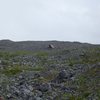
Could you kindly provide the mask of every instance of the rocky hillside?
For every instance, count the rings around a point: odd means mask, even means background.
[[[69,49],[84,48],[88,48],[93,47],[93,45],[86,43],[82,43],[84,44],[77,42],[70,42],[56,41],[26,41],[16,42],[9,40],[0,40],[0,50],[11,51],[18,51],[22,50],[26,51],[24,50],[32,51],[49,50],[47,49],[49,44],[53,44],[56,50],[59,49]]]
[[[100,100],[100,45],[94,45],[85,43],[73,42],[53,41],[31,41],[15,42],[8,40],[1,40],[0,43],[0,100]],[[53,47],[49,45],[53,45],[54,49]]]

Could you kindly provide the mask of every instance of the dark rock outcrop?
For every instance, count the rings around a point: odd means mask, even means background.
[[[52,49],[56,48],[53,46],[55,45],[49,44],[48,48]]]

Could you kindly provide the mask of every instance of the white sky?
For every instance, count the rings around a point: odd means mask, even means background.
[[[53,40],[72,41],[76,41],[94,43],[99,43],[100,45],[100,0],[0,0],[0,39],[10,39],[15,41],[32,40]]]

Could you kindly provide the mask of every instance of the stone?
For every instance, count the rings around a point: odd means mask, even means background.
[[[46,92],[50,90],[51,90],[51,85],[47,83],[43,83],[43,84],[39,86],[38,90],[40,90],[42,92]]]
[[[11,100],[9,99],[13,98],[11,93],[7,94],[7,99]]]
[[[55,48],[54,45],[50,44],[49,45],[48,47],[52,49]]]
[[[35,97],[34,100],[43,100],[39,97]]]
[[[40,76],[40,74],[36,73],[34,74],[34,78],[39,78]]]
[[[67,74],[66,70],[62,70],[59,74],[58,76],[60,79],[64,79],[67,78]]]
[[[35,96],[38,97],[42,97],[43,96],[42,92],[37,90]]]

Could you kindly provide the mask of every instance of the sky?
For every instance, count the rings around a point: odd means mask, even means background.
[[[0,0],[0,40],[3,39],[9,39],[15,41],[35,40],[52,40],[69,41],[73,41],[86,42],[96,44],[100,44],[100,0]]]

